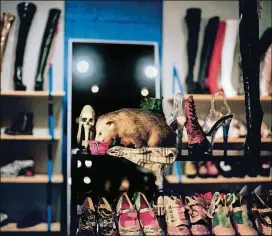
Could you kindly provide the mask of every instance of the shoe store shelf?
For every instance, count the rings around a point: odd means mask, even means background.
[[[48,230],[47,227],[47,223],[41,223],[36,225],[32,227],[22,228],[17,228],[17,223],[10,223],[0,228],[0,231],[3,232],[45,232]],[[51,231],[54,232],[59,232],[61,227],[60,223],[56,222],[55,222],[51,224]]]
[[[0,140],[37,140],[41,141],[46,140],[50,140],[53,138],[49,135],[9,135],[3,134],[0,136]],[[55,135],[54,140],[60,140],[60,137]]]
[[[7,96],[16,97],[14,96],[23,97],[45,97],[49,96],[49,92],[47,91],[15,91],[11,90],[9,91],[0,91],[0,95],[3,96]],[[57,92],[52,92],[52,96],[57,97],[63,97],[65,96],[65,92],[61,91],[55,91]]]
[[[243,143],[245,142],[245,138],[229,138],[228,141],[228,143]],[[268,143],[272,142],[272,137],[267,137],[269,138],[262,138],[261,141],[263,143]],[[223,143],[223,138],[216,138],[215,141],[215,143]],[[183,143],[187,143],[188,141],[188,139],[187,138],[183,138]]]
[[[212,95],[208,94],[192,94],[194,98],[195,102],[200,101],[207,102],[205,101],[210,102],[212,98]],[[236,97],[231,97],[227,98],[227,101],[244,101],[244,96],[234,96]],[[272,102],[272,96],[264,96],[260,97],[260,99],[262,102]],[[223,99],[223,97],[216,97],[216,101],[224,100]],[[169,98],[168,100],[169,102],[173,102],[173,98]],[[185,96],[188,97],[189,95],[189,94]]]
[[[24,176],[6,177],[1,177],[1,183],[48,183],[48,175],[46,174],[37,174],[33,176]],[[63,183],[63,175],[59,174],[56,174],[52,176],[52,183]]]
[[[219,176],[215,178],[202,178],[198,177],[192,178],[188,178],[187,176],[183,175],[182,176],[181,181],[182,179],[182,184],[214,184],[233,183],[248,183],[267,182],[272,182],[271,179],[272,177],[264,177],[260,176],[254,177],[244,176],[246,177],[240,178],[234,177],[228,178],[221,176]],[[165,177],[168,183],[174,184],[178,184],[179,182],[179,177],[176,175],[170,175]]]

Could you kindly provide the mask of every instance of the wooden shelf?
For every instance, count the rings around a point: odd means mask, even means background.
[[[47,91],[16,91],[10,90],[8,91],[0,91],[0,95],[3,96],[15,96],[32,97],[45,97],[49,96],[49,92]],[[65,92],[61,91],[52,92],[52,96],[57,97],[61,97],[65,96]]]
[[[212,95],[208,94],[192,94],[194,98],[195,101],[198,102],[196,101],[210,102],[212,98]],[[236,97],[231,97],[227,98],[227,101],[244,101],[244,96],[234,96]],[[263,102],[272,102],[272,96],[264,96],[259,99]],[[218,97],[220,96],[216,97],[216,101],[222,101],[223,99],[223,97],[222,96]],[[173,102],[173,97],[172,97],[168,99],[169,102]],[[190,95],[186,95],[187,98]]]
[[[49,135],[13,135],[1,134],[0,139],[1,140],[43,140],[41,141],[46,140],[51,140],[51,136]],[[54,140],[59,140],[60,138],[61,137],[55,136]]]
[[[222,176],[218,176],[217,178],[201,178],[197,177],[193,178],[189,178],[184,175],[182,175],[182,183],[185,184],[211,184],[230,183],[251,183],[256,182],[254,183],[261,182],[271,182],[271,177],[260,177],[262,176],[254,177],[250,177],[246,176],[243,178],[238,178],[234,177],[230,178],[226,178]],[[166,180],[170,183],[175,184],[179,183],[179,179],[177,175],[174,175],[170,176],[166,176]]]
[[[229,138],[228,141],[228,143],[243,143],[245,142],[245,138]],[[267,137],[269,138],[262,138],[261,141],[263,143],[271,143],[272,141],[272,137]],[[216,138],[215,141],[215,143],[223,143],[223,138]],[[188,143],[188,139],[187,138],[183,138],[182,142],[184,143]]]
[[[10,223],[0,228],[0,231],[3,232],[46,232],[47,230],[47,223],[41,223],[32,227],[24,228],[17,228],[17,223]],[[60,231],[61,227],[60,223],[56,222],[51,224],[51,231],[56,232]]]
[[[36,174],[38,175],[30,176],[24,176],[6,177],[1,177],[1,183],[48,183],[48,176],[45,174]],[[63,181],[63,175],[59,174],[56,174],[52,176],[52,182],[55,183],[62,183]]]

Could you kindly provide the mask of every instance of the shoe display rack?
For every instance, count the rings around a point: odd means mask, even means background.
[[[62,107],[62,99],[65,94],[64,92],[56,92],[52,91],[52,66],[49,73],[49,87],[48,91],[1,91],[0,94],[1,101],[11,107],[16,107],[16,102],[24,100],[23,104],[28,107],[29,103],[38,103],[45,107],[43,109],[48,109],[48,116],[42,117],[49,122],[48,123],[47,131],[41,132],[36,132],[34,126],[33,134],[15,134],[17,135],[4,134],[3,129],[8,127],[3,127],[0,136],[0,145],[4,148],[2,145],[15,148],[19,145],[24,145],[23,143],[32,141],[30,147],[34,147],[36,146],[35,142],[38,142],[38,147],[42,142],[44,150],[39,150],[39,152],[46,153],[47,159],[46,166],[40,167],[38,171],[31,176],[24,175],[16,176],[1,176],[1,185],[9,184],[13,184],[15,189],[18,184],[22,185],[29,184],[46,184],[46,196],[44,196],[44,200],[40,199],[36,201],[46,201],[46,213],[40,213],[45,216],[47,222],[41,223],[37,223],[30,227],[25,227],[18,228],[18,223],[13,223],[10,219],[8,224],[1,227],[1,232],[9,233],[20,232],[27,232],[28,234],[32,232],[60,232],[62,227],[60,222],[52,222],[52,206],[53,200],[52,195],[57,193],[61,200],[64,196],[60,193],[64,185],[64,178],[62,173],[56,173],[53,166],[58,154],[57,155],[58,149],[56,143],[61,141],[60,132],[56,136],[55,133],[56,125],[58,125],[55,120],[62,113],[58,112],[57,117],[54,115],[54,111]],[[45,162],[36,158],[35,156],[35,163],[34,167],[39,164],[39,161]],[[2,104],[2,112],[4,112],[7,107]],[[36,191],[34,185],[31,185],[33,190],[31,191]],[[13,153],[7,149],[6,153],[8,154]],[[56,188],[52,184],[57,184],[60,186]],[[43,169],[44,174],[38,173]],[[63,215],[57,218],[64,219]],[[58,104],[56,108],[54,108],[54,104]],[[44,169],[47,165],[47,169],[45,172]],[[11,117],[3,117],[6,119]],[[23,159],[28,157],[22,157]],[[47,107],[46,104],[46,99],[47,101]]]

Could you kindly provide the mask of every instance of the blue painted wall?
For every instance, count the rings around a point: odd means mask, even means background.
[[[159,46],[160,64],[161,66],[162,44],[162,0],[154,0],[148,1],[144,0],[140,1],[108,1],[65,1],[65,47],[64,74],[65,78],[64,87],[66,94],[64,104],[67,104],[67,97],[71,96],[67,93],[68,69],[68,41],[72,38],[96,39],[119,40],[148,41],[157,42]],[[67,110],[65,106],[64,111],[64,146],[66,146],[66,131],[67,123],[66,118]],[[67,153],[63,153],[64,159]]]

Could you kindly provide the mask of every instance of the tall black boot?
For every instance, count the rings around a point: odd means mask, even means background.
[[[15,90],[22,90],[22,91],[26,90],[26,86],[24,85],[22,80],[23,74],[22,72],[23,68],[24,54],[27,38],[31,24],[35,14],[36,10],[36,5],[32,3],[28,3],[24,2],[18,4],[17,7],[18,14],[20,19],[20,24],[18,33],[18,37],[16,49],[16,53],[14,73],[13,80],[14,78],[14,84]]]
[[[42,41],[39,58],[37,70],[35,78],[35,90],[38,91],[42,91],[43,89],[44,75],[47,64],[47,62],[50,51],[54,36],[56,32],[57,26],[61,12],[61,10],[57,9],[50,9],[48,17],[47,22]]]
[[[207,76],[208,68],[210,60],[214,45],[216,34],[218,29],[219,21],[219,17],[216,16],[209,19],[208,23],[205,29],[204,36],[204,40],[201,53],[200,60],[200,66],[199,70],[198,79],[196,83],[195,84],[195,89],[194,93],[196,94],[209,93],[209,91],[207,87],[206,89],[205,82]]]
[[[32,135],[33,133],[33,113],[19,112],[16,118],[13,122],[11,126],[5,130],[5,133],[11,135]]]
[[[259,78],[260,59],[258,47],[259,39],[259,20],[257,10],[257,0],[239,0],[239,8],[240,26],[239,30],[240,44],[240,50],[242,66],[245,97],[246,118],[247,124],[247,133],[246,140],[244,146],[245,155],[257,157],[260,155],[261,145],[261,125],[263,117],[263,113],[260,101]]]
[[[185,17],[186,22],[188,31],[187,49],[188,61],[188,71],[186,79],[187,91],[191,95],[194,91],[194,81],[193,76],[196,57],[198,49],[198,43],[200,26],[201,16],[201,9],[197,8],[189,8]]]

